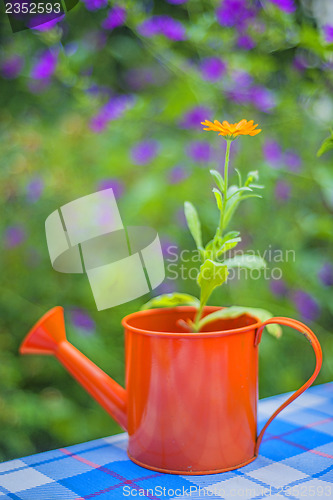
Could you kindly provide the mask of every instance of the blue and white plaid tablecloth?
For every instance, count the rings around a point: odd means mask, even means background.
[[[291,499],[314,498],[333,499],[333,383],[312,387],[282,412],[266,431],[260,450],[260,456],[251,464],[231,472],[202,476],[180,476],[157,473],[137,466],[129,460],[126,453],[127,435],[123,434],[22,458],[0,464],[0,500],[11,499],[20,500],[93,499],[97,500],[147,498],[152,500],[167,499],[185,500],[189,498],[199,500],[206,498],[238,499],[287,498]],[[284,394],[261,400],[259,404],[259,428],[288,395]]]

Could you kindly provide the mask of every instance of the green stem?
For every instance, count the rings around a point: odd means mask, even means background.
[[[231,143],[231,139],[227,139],[227,144],[225,156],[224,171],[224,184],[222,208],[220,216],[220,220],[219,225],[216,232],[216,236],[222,236],[224,227],[224,219],[226,208],[227,201],[228,181],[228,172],[230,151]],[[200,298],[200,305],[196,313],[194,321],[194,328],[197,333],[199,330],[199,323],[201,319],[203,310],[207,302],[209,297],[203,300],[202,295],[202,291],[201,289]]]
[[[223,200],[222,209],[220,215],[220,220],[219,225],[217,231],[217,236],[222,236],[223,231],[224,227],[224,218],[227,200],[228,182],[228,173],[229,161],[231,142],[233,142],[229,139],[227,139],[227,144],[225,156],[224,171],[224,183]]]
[[[227,139],[227,143],[225,159],[224,170],[224,203],[226,204],[227,199],[228,181],[228,175],[229,159],[231,143],[231,139]]]
[[[205,302],[204,304],[201,297],[200,299],[200,305],[196,313],[194,321],[194,331],[197,332],[199,331],[199,323],[201,319],[203,309],[205,305]]]

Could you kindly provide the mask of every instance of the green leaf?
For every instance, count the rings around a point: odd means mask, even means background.
[[[331,130],[331,136],[328,137],[324,140],[319,149],[317,152],[317,157],[321,157],[324,153],[328,152],[328,151],[333,149],[333,130]]]
[[[234,193],[238,191],[238,189],[239,189],[237,185],[231,185],[228,187],[227,194],[227,199],[229,199]]]
[[[243,196],[242,196],[239,201],[240,201],[250,198],[258,198],[262,199],[263,197],[263,196],[256,194],[251,194]]]
[[[223,205],[222,199],[222,195],[220,191],[218,189],[214,188],[212,190],[215,196],[218,208],[221,213]]]
[[[254,184],[250,183],[252,184],[249,184],[250,189],[251,188],[260,189],[264,189],[265,187],[264,185]]]
[[[256,182],[259,180],[259,175],[258,170],[254,170],[256,171],[252,171],[248,172],[247,177],[245,184],[245,186],[247,186],[251,183]]]
[[[238,231],[231,231],[227,233],[223,236],[222,243],[224,243],[231,239],[237,238],[240,234],[240,232]]]
[[[242,179],[240,171],[236,168],[235,169],[235,170],[238,176],[239,183],[239,187],[243,186],[242,185]]]
[[[246,254],[242,254],[244,255],[237,255],[233,258],[227,259],[223,262],[223,264],[228,266],[228,268],[233,267],[244,267],[248,269],[261,269],[266,267],[266,263],[264,259],[261,257],[254,255]]]
[[[240,232],[236,231],[231,231],[222,238],[219,236],[215,235],[214,239],[213,239],[206,245],[205,250],[205,259],[213,259],[233,248],[241,241],[241,237],[239,237]]]
[[[195,297],[187,294],[179,293],[172,293],[168,294],[164,294],[156,297],[152,299],[141,307],[141,310],[144,310],[154,308],[173,307],[183,305],[189,305],[199,307],[200,301]]]
[[[224,264],[218,263],[208,259],[200,266],[200,272],[198,276],[197,281],[201,289],[201,303],[206,304],[209,297],[215,288],[223,284],[227,280],[228,274],[228,267]]]
[[[235,237],[237,238],[230,239],[225,243],[222,246],[217,252],[216,255],[219,256],[223,253],[224,253],[233,248],[241,241],[241,237]]]
[[[222,309],[208,315],[201,319],[199,323],[199,331],[206,325],[213,321],[220,319],[224,319],[235,318],[247,314],[253,316],[263,322],[273,317],[273,316],[269,311],[262,309],[246,307],[236,306],[226,308]],[[269,333],[277,338],[280,338],[282,334],[282,329],[280,325],[274,324],[270,324],[265,327]]]
[[[241,193],[245,191],[249,191],[252,192],[252,189],[249,187],[242,187],[233,192],[233,194],[227,199],[229,200],[234,196]]]
[[[187,222],[188,227],[190,231],[198,249],[202,249],[202,243],[201,226],[199,218],[196,210],[194,206],[189,202],[184,202],[184,211]]]
[[[222,238],[219,236],[215,235],[215,237],[206,244],[205,250],[209,256],[205,258],[211,258],[212,254],[214,253],[222,246],[223,242]]]
[[[224,180],[221,175],[218,171],[212,169],[211,171],[210,169],[210,173],[213,177],[215,181],[218,188],[219,188],[223,193],[225,184],[224,185]]]

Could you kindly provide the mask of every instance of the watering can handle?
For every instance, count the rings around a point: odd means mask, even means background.
[[[258,455],[260,445],[264,434],[267,428],[274,418],[286,407],[306,390],[315,380],[320,370],[322,362],[322,352],[320,344],[314,333],[305,325],[299,321],[283,317],[275,317],[263,322],[256,332],[255,341],[255,346],[257,346],[260,342],[264,327],[269,324],[277,324],[291,327],[304,335],[311,344],[314,350],[316,359],[316,366],[312,375],[302,387],[301,387],[294,393],[276,410],[263,427],[257,439],[255,449],[255,456]]]

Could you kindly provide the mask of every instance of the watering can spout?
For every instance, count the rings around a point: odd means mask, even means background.
[[[63,307],[55,307],[49,311],[35,324],[26,337],[20,347],[20,354],[32,354],[53,355],[60,361],[67,370],[87,391],[118,423],[123,429],[127,430],[127,399],[125,389],[108,376],[98,367],[66,340],[64,316]]]

